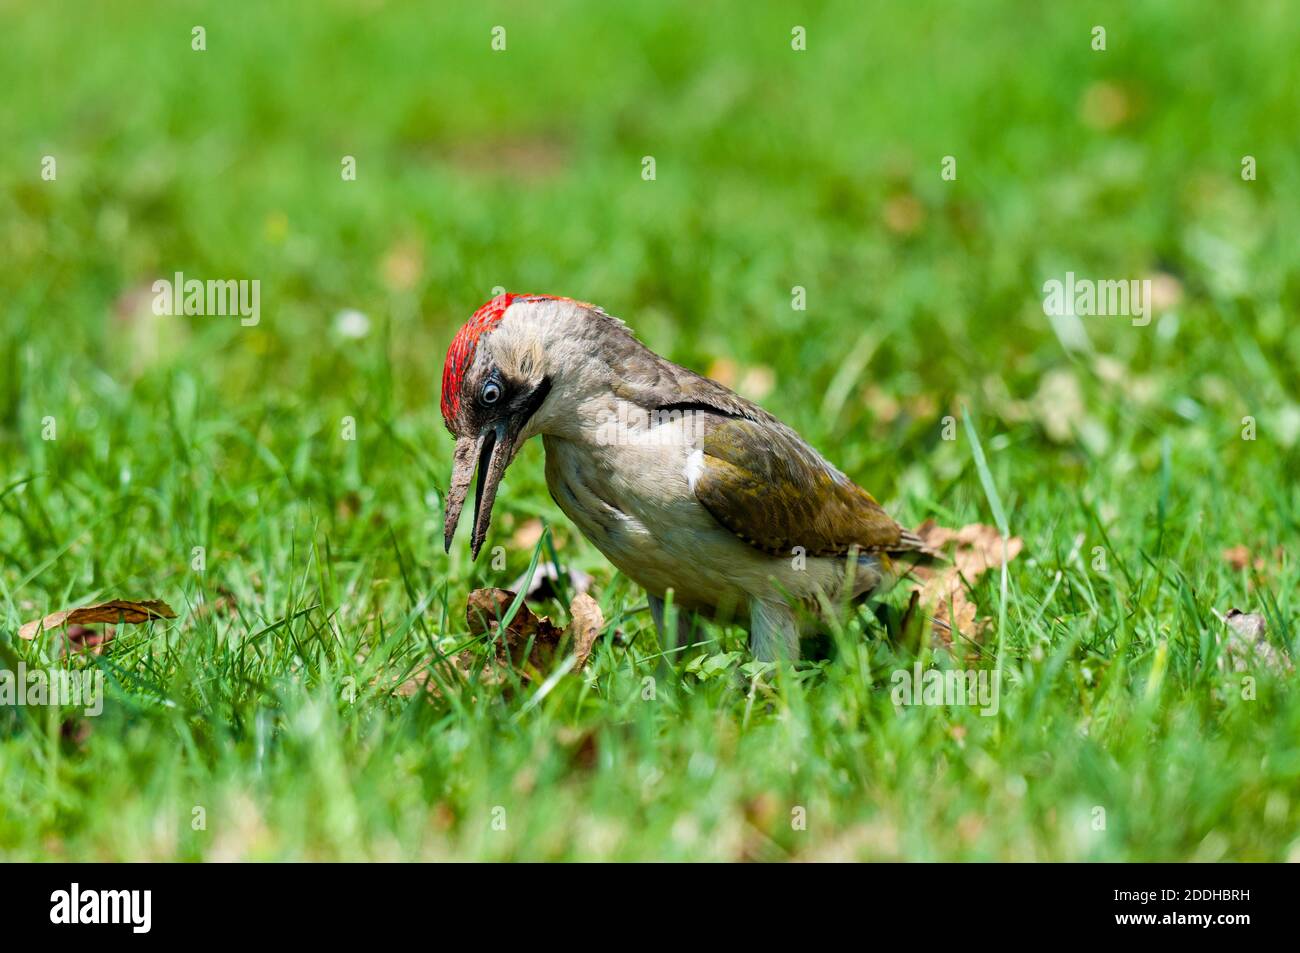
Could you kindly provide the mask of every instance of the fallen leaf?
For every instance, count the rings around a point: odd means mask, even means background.
[[[396,241],[386,252],[381,263],[381,273],[383,282],[388,289],[395,292],[409,291],[417,285],[421,278],[423,271],[424,249],[420,241],[411,237]]]
[[[912,590],[920,593],[920,601],[931,615],[933,636],[938,644],[951,645],[954,631],[971,639],[979,639],[988,620],[978,620],[976,606],[969,597],[969,590],[988,569],[1001,567],[1003,558],[1002,538],[995,527],[984,524],[971,524],[956,530],[940,526],[932,520],[927,520],[915,532],[930,549],[939,550],[954,544],[950,563],[933,566],[916,566],[911,573],[922,582]],[[1014,559],[1022,550],[1023,542],[1018,536],[1006,540],[1006,561]]]
[[[120,623],[139,624],[154,618],[175,619],[177,614],[166,603],[160,600],[131,601],[125,600],[114,600],[104,603],[55,612],[47,615],[43,618],[26,623],[19,630],[19,637],[30,640],[42,631],[51,631],[63,626],[82,626],[95,623]],[[109,641],[111,635],[102,640]]]
[[[977,840],[984,829],[986,824],[985,819],[977,814],[968,811],[958,819],[956,825],[956,831],[961,840],[967,845],[972,844]]]
[[[1243,544],[1222,550],[1222,556],[1236,571],[1241,571],[1247,568],[1251,563],[1251,552],[1249,548]]]
[[[466,648],[450,656],[430,656],[423,659],[415,670],[399,682],[400,675],[393,675],[386,681],[378,676],[371,680],[371,685],[381,685],[393,695],[407,699],[426,692],[430,699],[442,698],[443,693],[432,669],[438,665],[441,680],[469,682],[475,678],[483,686],[500,686],[503,691],[510,691],[509,681],[503,673],[508,664],[516,668],[524,681],[530,681],[534,672],[547,669],[553,660],[563,631],[544,618],[538,618],[523,603],[501,637],[495,637],[500,628],[500,621],[515,598],[515,593],[502,589],[479,589],[471,592],[467,601],[466,616],[470,634],[476,636],[492,635],[494,650],[485,667],[483,656],[473,648]],[[533,644],[529,651],[529,639],[535,637]]]
[[[62,739],[74,747],[81,748],[92,734],[91,724],[87,718],[71,718],[63,721],[60,726],[60,734]]]
[[[748,823],[764,832],[770,831],[780,815],[781,805],[776,796],[770,791],[764,791],[746,801],[743,806],[744,818]]]
[[[863,393],[863,399],[866,405],[876,419],[882,423],[891,423],[899,417],[902,407],[901,403],[892,393],[881,388],[877,384],[871,383]]]
[[[537,617],[522,600],[513,618],[502,628],[501,621],[517,595],[513,591],[491,588],[475,590],[470,593],[466,609],[468,629],[472,636],[493,635],[497,660],[502,663],[509,662],[526,673],[528,668],[544,671],[550,668],[564,631],[544,617]]]
[[[925,208],[916,196],[909,193],[904,193],[890,198],[885,203],[883,209],[883,217],[886,227],[895,234],[909,236],[919,231],[925,219]]]
[[[570,627],[574,640],[574,649],[576,660],[575,671],[581,671],[589,658],[596,640],[604,629],[605,621],[598,603],[590,596],[581,592],[573,600],[570,607],[571,623]]]
[[[742,367],[729,358],[723,357],[714,360],[708,367],[706,376],[752,400],[761,400],[772,392],[776,383],[775,373],[771,368],[761,365]]]
[[[341,521],[351,520],[356,517],[362,506],[362,500],[360,494],[353,489],[341,495],[336,502],[335,511],[336,518]]]
[[[1162,313],[1175,307],[1183,300],[1183,286],[1177,277],[1166,272],[1155,272],[1145,277],[1151,282],[1151,306],[1153,311]]]
[[[63,647],[63,654],[67,655],[73,652],[90,652],[94,654],[100,654],[103,646],[114,638],[116,630],[108,626],[98,630],[79,624],[73,624],[68,626],[64,634],[66,642]]]
[[[1086,409],[1081,385],[1073,372],[1067,369],[1053,369],[1044,374],[1031,401],[1034,415],[1041,424],[1049,439],[1057,443],[1068,443],[1075,438],[1086,417]]]
[[[1274,567],[1279,567],[1283,564],[1285,554],[1282,548],[1278,547],[1272,554],[1273,559],[1271,564],[1265,555],[1256,555],[1250,548],[1242,544],[1222,550],[1222,558],[1231,565],[1234,570],[1241,571],[1251,568],[1258,572],[1263,573]]]
[[[957,544],[953,555],[954,567],[973,584],[987,569],[1000,567],[1002,563],[1002,539],[995,526],[983,524],[971,524],[955,530],[940,526],[932,520],[928,520],[916,530],[918,536],[932,549],[940,550],[953,541]],[[1023,541],[1018,537],[1011,537],[1007,542],[1007,561],[1013,560],[1023,549]]]
[[[233,592],[223,586],[219,586],[214,590],[215,598],[209,599],[201,593],[194,605],[194,615],[203,616],[210,614],[225,616],[235,614],[237,607],[237,600]]]
[[[761,401],[772,393],[776,384],[775,372],[770,368],[760,365],[746,368],[737,384],[735,389],[743,396],[754,401]]]
[[[565,726],[559,729],[556,736],[557,741],[569,752],[571,766],[577,770],[588,771],[596,767],[599,757],[599,744],[597,734],[591,730],[580,730]]]
[[[933,630],[943,644],[951,644],[954,631],[969,637],[981,637],[983,625],[977,624],[977,609],[974,603],[970,601],[965,588],[958,584],[942,594],[941,598],[934,610],[933,621]]]
[[[452,806],[445,801],[440,801],[431,809],[431,820],[435,829],[444,833],[452,829],[456,823],[456,815]]]
[[[1080,114],[1083,121],[1092,128],[1101,131],[1110,131],[1131,118],[1134,112],[1134,107],[1125,89],[1117,84],[1109,81],[1097,81],[1087,87],[1080,102]]]
[[[557,136],[532,134],[511,130],[510,134],[496,137],[478,137],[460,142],[449,150],[440,150],[440,157],[458,166],[460,170],[475,176],[504,176],[514,180],[540,181],[560,175],[571,161],[572,147],[567,141]]]
[[[712,362],[707,369],[705,376],[729,388],[734,388],[738,379],[739,369],[735,361],[725,357],[719,357]]]
[[[544,531],[542,520],[536,518],[532,518],[523,522],[510,538],[513,547],[520,550],[531,550],[541,538]]]

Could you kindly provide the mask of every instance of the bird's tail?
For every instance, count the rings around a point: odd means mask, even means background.
[[[910,568],[918,566],[928,566],[937,563],[946,563],[950,561],[948,557],[940,551],[928,545],[921,537],[911,530],[902,529],[898,544],[889,550],[890,555]]]

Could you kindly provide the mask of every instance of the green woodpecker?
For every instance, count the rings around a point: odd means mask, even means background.
[[[560,509],[619,570],[645,589],[662,638],[666,592],[684,612],[748,622],[752,652],[761,660],[798,658],[801,619],[880,589],[897,577],[897,564],[928,555],[920,539],[891,519],[872,496],[831,465],[786,424],[714,381],[669,362],[640,343],[620,320],[589,304],[559,297],[503,294],[481,307],[456,335],[447,352],[442,381],[441,413],[456,442],[445,519],[445,542],[448,550],[477,467],[471,553],[476,557],[484,542],[498,485],[519,447],[534,435],[543,437],[549,491]]]

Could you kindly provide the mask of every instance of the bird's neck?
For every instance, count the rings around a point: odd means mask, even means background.
[[[644,414],[645,410],[620,395],[619,382],[630,374],[643,375],[645,362],[658,359],[635,339],[621,322],[602,316],[550,323],[540,331],[545,374],[550,383],[550,392],[544,408],[536,414],[525,431],[527,436],[543,435],[581,446],[597,447],[606,445],[611,424]]]
[[[551,377],[551,390],[544,409],[536,415],[527,428],[527,436],[539,435],[562,440],[575,445],[597,447],[605,444],[611,423],[642,411],[616,395],[610,379],[608,366],[593,362],[571,372]]]

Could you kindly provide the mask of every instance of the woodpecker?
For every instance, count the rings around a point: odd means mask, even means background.
[[[445,547],[449,548],[477,469],[471,550],[475,559],[486,538],[498,485],[520,446],[535,435],[543,438],[547,486],[560,509],[616,568],[646,590],[655,624],[664,640],[665,595],[685,612],[748,623],[751,651],[759,660],[798,659],[801,629],[830,607],[866,597],[891,583],[905,564],[931,556],[919,537],[894,522],[872,496],[824,459],[790,427],[722,385],[660,357],[636,339],[623,322],[591,304],[556,296],[500,294],[479,309],[456,334],[447,352],[442,381],[441,413],[456,442],[445,516]]]

